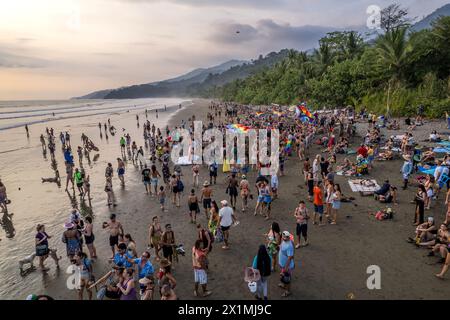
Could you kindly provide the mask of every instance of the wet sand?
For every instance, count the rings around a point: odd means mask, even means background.
[[[347,177],[336,176],[335,180],[340,184],[345,195],[356,197],[354,203],[343,203],[338,218],[338,225],[314,226],[310,223],[308,232],[310,245],[295,251],[296,268],[293,275],[292,294],[288,299],[345,299],[350,292],[357,299],[448,299],[450,292],[447,280],[435,279],[434,274],[440,271],[442,265],[436,264],[437,258],[427,258],[425,249],[418,249],[404,240],[414,232],[412,224],[414,205],[409,203],[415,192],[415,187],[405,191],[399,190],[399,205],[394,208],[396,212],[394,220],[379,222],[367,214],[385,207],[370,197],[361,197],[349,189]],[[109,270],[106,260],[111,254],[108,244],[108,234],[101,229],[101,223],[106,220],[111,212],[116,212],[126,232],[134,236],[139,252],[147,248],[148,227],[154,214],[160,216],[162,225],[171,222],[177,243],[183,243],[188,254],[175,265],[174,275],[177,280],[176,292],[180,299],[193,299],[193,272],[189,253],[196,237],[196,226],[190,223],[187,211],[187,196],[191,188],[191,167],[183,167],[185,191],[181,201],[181,208],[174,208],[169,200],[168,212],[162,213],[156,199],[146,195],[139,170],[128,162],[125,189],[121,189],[116,175],[113,181],[119,206],[110,210],[106,207],[106,196],[103,190],[103,174],[106,163],[111,162],[117,167],[115,160],[120,153],[117,134],[114,140],[110,138],[107,156],[101,148],[100,161],[88,173],[95,177],[90,184],[93,196],[94,230],[99,260],[93,265],[97,279]],[[208,299],[253,299],[243,279],[245,267],[250,265],[259,245],[265,243],[264,234],[275,219],[282,229],[295,233],[295,221],[293,211],[299,200],[307,200],[307,191],[300,176],[301,164],[295,156],[286,161],[285,176],[280,178],[279,199],[274,202],[272,208],[273,220],[266,221],[260,216],[254,217],[251,209],[248,213],[235,212],[241,223],[230,231],[231,250],[226,251],[221,249],[219,244],[215,244],[210,256],[209,289],[214,292]],[[63,230],[62,225],[70,211],[70,202],[63,190],[49,184],[40,185],[40,176],[50,175],[51,170],[47,168],[47,174],[34,170],[33,176],[23,177],[14,181],[5,181],[10,191],[20,186],[33,189],[47,199],[34,210],[29,198],[12,196],[11,212],[18,213],[13,218],[14,222],[28,227],[16,231],[22,235],[20,244],[4,238],[0,243],[6,256],[24,256],[23,249],[33,253],[34,226],[42,221],[48,225],[47,232],[55,237],[49,242],[51,247],[57,246],[60,254],[65,255],[65,250],[60,240]],[[1,261],[2,275],[7,271],[8,278],[3,278],[0,297],[4,299],[23,299],[30,293],[48,294],[58,299],[76,299],[76,292],[68,290],[65,285],[66,276],[63,272],[69,261],[64,257],[60,273],[56,271],[53,262],[49,259],[46,264],[52,269],[46,277],[36,271],[23,278],[18,277],[18,270],[12,274],[14,260]],[[377,162],[370,176],[376,179],[379,183],[388,178],[397,186],[401,186],[400,160],[388,162]],[[169,121],[171,127],[176,126],[193,115],[198,119],[204,119],[208,110],[208,101],[196,100],[193,105],[185,108],[173,115]],[[370,265],[378,265],[381,269],[381,290],[368,290],[366,286],[366,268]],[[217,185],[213,186],[214,198],[218,201],[229,198],[225,193],[225,176],[220,172]],[[279,275],[274,272],[269,279],[269,299],[281,299],[281,290],[277,287]],[[442,222],[445,212],[442,198],[425,214],[434,216],[438,223]],[[423,132],[426,137],[435,123],[418,128],[413,134]],[[143,144],[141,129],[138,133],[130,133],[139,146]],[[200,182],[209,179],[207,167],[203,166],[200,173]],[[251,171],[248,176],[252,189],[257,174]],[[206,221],[203,212],[198,215],[197,221],[205,225]],[[318,153],[319,149],[315,145],[309,152],[310,158]],[[54,213],[53,219],[44,221],[38,218],[45,213],[46,217]],[[59,158],[59,170],[64,178],[63,161]],[[60,201],[68,204],[55,210],[55,204]],[[14,172],[14,163],[8,163],[8,172]],[[362,140],[356,136],[352,142],[357,144]],[[79,141],[80,132],[71,136]],[[389,135],[397,133],[390,131],[384,133]],[[308,208],[312,213],[312,205],[308,203]],[[256,205],[253,199],[249,207]],[[40,151],[34,147],[33,154]],[[343,157],[338,156],[338,163]]]

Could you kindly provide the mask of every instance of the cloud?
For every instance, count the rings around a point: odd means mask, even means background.
[[[132,3],[151,3],[166,2],[175,4],[179,5],[201,7],[247,7],[258,8],[279,7],[289,3],[289,0],[238,0],[116,0],[118,1]]]
[[[19,55],[2,51],[0,51],[0,68],[43,68],[49,65],[49,62],[46,60],[38,58]]]
[[[247,24],[242,24],[234,22],[222,22],[215,25],[213,33],[208,38],[209,41],[227,45],[237,45],[241,46],[248,42],[250,46],[258,48],[262,51],[278,50],[284,48],[292,48],[302,50],[306,50],[317,47],[319,39],[324,36],[329,32],[342,30],[342,28],[322,26],[304,25],[306,26],[294,26],[288,23],[278,23],[270,19],[263,19],[256,22],[254,26]]]

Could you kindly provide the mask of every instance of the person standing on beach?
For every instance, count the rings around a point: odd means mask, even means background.
[[[211,209],[211,205],[212,197],[213,192],[208,181],[205,181],[203,184],[202,192],[200,201],[202,202],[204,210],[205,210],[205,215],[208,221],[209,219],[209,210]]]
[[[111,259],[113,259],[115,254],[115,249],[119,244],[119,236],[123,236],[124,235],[124,231],[121,223],[117,220],[116,219],[116,215],[111,213],[110,218],[110,222],[104,222],[102,226],[104,228],[102,229],[108,228],[110,234],[109,239],[109,243],[112,251],[112,255]]]
[[[207,281],[208,279],[206,271],[207,266],[206,265],[206,255],[204,249],[201,248],[202,244],[202,240],[196,240],[194,247],[192,249],[192,260],[194,272],[194,296],[200,296],[199,291],[199,284],[202,288],[203,293],[200,297],[207,297],[213,293],[207,289]]]
[[[110,177],[106,178],[106,179],[104,191],[107,193],[107,206],[111,206],[115,207],[117,206],[116,201],[115,195],[113,189],[112,183],[112,179],[113,178]]]
[[[73,179],[74,179],[77,186],[79,192],[79,196],[81,196],[81,198],[84,194],[83,188],[84,180],[82,173],[80,172],[78,168],[76,168],[75,171]]]
[[[313,190],[314,198],[313,200],[314,208],[313,223],[315,226],[316,222],[316,217],[318,214],[319,218],[319,225],[324,225],[322,222],[324,209],[323,204],[323,194],[321,186],[321,181],[317,181],[316,185]]]
[[[73,164],[66,162],[66,175],[67,173],[66,182],[66,187],[65,191],[68,191],[69,180],[72,184],[72,188],[74,191],[75,186],[74,181]]]
[[[281,279],[281,283],[278,285],[285,290],[281,297],[287,297],[291,294],[290,290],[292,278],[292,272],[295,266],[294,259],[294,245],[291,239],[291,234],[287,231],[283,231],[282,236],[282,242],[280,246],[279,255],[278,260],[279,258],[279,265],[281,269],[281,274],[280,272]]]
[[[404,160],[405,160],[402,167],[401,171],[403,179],[404,184],[403,186],[403,190],[405,190],[407,189],[409,177],[412,172],[413,168],[413,165],[411,161],[411,156],[407,154],[403,156]]]
[[[46,144],[45,139],[43,134],[40,135],[40,140],[42,148],[42,150],[45,154],[46,150]]]
[[[26,123],[25,128],[27,136],[28,139],[29,137],[29,129],[27,124]]]
[[[124,187],[125,185],[124,175],[125,173],[125,164],[123,160],[119,158],[117,158],[118,164],[118,168],[117,170],[119,179],[121,182],[121,186]]]
[[[70,149],[71,148],[70,135],[66,130],[65,137],[66,147],[67,145]]]
[[[200,212],[197,195],[196,197],[195,193],[195,189],[192,189],[191,192],[190,196],[188,198],[188,205],[189,213],[191,221],[189,222],[193,223],[196,223],[196,217],[198,212]]]
[[[105,170],[105,178],[107,178],[108,180],[108,178],[112,179],[113,175],[113,171],[114,171],[111,163],[108,163],[107,168]]]
[[[229,230],[232,225],[236,222],[236,219],[232,208],[228,206],[228,202],[226,200],[222,200],[221,203],[222,207],[219,211],[219,224],[224,236],[224,246],[222,246],[222,249],[229,249]]]
[[[46,272],[50,269],[46,267],[44,265],[45,260],[48,258],[49,252],[48,241],[51,237],[45,231],[45,226],[41,224],[38,224],[36,228],[37,232],[37,233],[35,237],[36,255],[39,259],[39,267],[42,272]]]
[[[198,164],[194,164],[192,168],[193,180],[193,185],[194,187],[198,187],[199,185],[199,170],[200,168]]]
[[[1,207],[3,212],[7,212],[7,196],[6,187],[0,178],[0,209]]]
[[[126,158],[126,140],[124,136],[123,135],[120,139],[120,145],[122,157]]]
[[[172,230],[171,224],[166,224],[165,226],[165,230],[162,234],[161,238],[161,242],[160,242],[163,253],[163,257],[167,259],[172,265],[173,261],[173,252],[175,244],[175,236],[173,231]]]
[[[151,170],[150,180],[151,184],[151,188],[153,191],[153,193],[151,189],[150,191],[151,196],[157,196],[158,190],[158,185],[159,179],[161,176],[161,175],[157,170],[155,165],[152,165]]]
[[[295,210],[295,211],[294,215],[296,220],[296,233],[298,241],[297,245],[294,247],[297,249],[301,247],[301,238],[303,235],[304,241],[303,247],[308,245],[308,241],[307,230],[309,217],[307,209],[304,201],[300,201],[298,206]]]
[[[265,245],[260,245],[257,255],[254,257],[252,265],[253,269],[259,270],[261,277],[257,284],[257,291],[255,297],[258,300],[262,300],[264,297],[264,300],[268,300],[268,278],[271,274],[271,268],[272,260],[268,253]]]
[[[161,243],[162,229],[159,220],[158,216],[154,216],[152,219],[152,223],[149,228],[149,247],[154,248],[155,251],[156,261],[159,261],[161,258],[159,254],[159,252],[161,248]]]
[[[147,165],[144,165],[144,168],[141,173],[142,175],[142,181],[143,181],[147,196],[151,192],[150,181],[151,183],[150,174],[151,173],[150,169],[148,169]]]
[[[86,221],[85,226],[82,232],[83,232],[85,243],[88,248],[91,260],[92,259],[97,259],[97,255],[96,250],[94,243],[95,237],[93,233],[93,228],[92,217],[89,216],[85,218]]]
[[[250,195],[250,185],[246,177],[246,175],[242,175],[242,179],[239,185],[241,197],[242,199],[242,212],[245,212],[248,208],[248,199]]]
[[[235,173],[232,173],[232,174],[228,181],[227,193],[229,194],[230,198],[230,202],[233,209],[234,211],[236,208],[236,202],[238,194],[238,190],[239,182],[237,178]]]

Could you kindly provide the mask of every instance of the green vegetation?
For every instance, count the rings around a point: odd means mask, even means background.
[[[450,17],[441,17],[433,22],[431,28],[416,32],[411,29],[404,12],[390,6],[385,9],[383,19],[384,32],[371,41],[365,42],[357,32],[336,32],[330,33],[319,41],[319,47],[312,55],[290,49],[286,58],[270,68],[266,68],[247,78],[235,80],[223,86],[215,86],[202,92],[203,96],[216,97],[226,100],[249,104],[294,104],[304,100],[310,102],[314,108],[331,107],[351,105],[360,108],[364,106],[369,110],[385,113],[389,105],[390,114],[396,116],[414,113],[420,103],[424,106],[428,116],[441,117],[444,111],[450,111]],[[388,9],[392,16],[385,16]]]

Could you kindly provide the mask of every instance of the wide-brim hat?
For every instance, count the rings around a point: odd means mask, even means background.
[[[204,185],[205,187],[210,185],[208,181],[206,181],[203,183],[203,187]]]
[[[408,155],[403,155],[403,158],[408,161],[412,160],[411,159],[411,155],[407,154]]]
[[[139,280],[139,282],[140,284],[145,285],[149,284],[150,283],[155,281],[153,279],[148,277],[145,277]]]
[[[171,265],[171,263],[168,259],[164,258],[162,259],[161,259],[160,263],[160,267],[165,268]]]
[[[67,229],[71,229],[75,227],[75,226],[72,222],[68,222],[64,224],[64,228]]]

